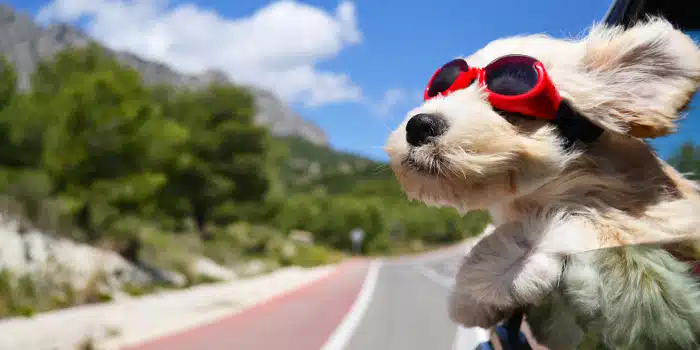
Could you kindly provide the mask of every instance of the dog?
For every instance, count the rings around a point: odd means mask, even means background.
[[[650,17],[627,28],[594,24],[583,38],[562,39],[540,34],[508,37],[495,40],[471,55],[456,61],[462,79],[446,73],[426,88],[426,102],[409,112],[403,122],[391,132],[385,147],[394,174],[409,198],[433,206],[450,206],[463,213],[478,209],[487,209],[496,228],[473,247],[463,260],[448,302],[449,318],[464,326],[492,327],[516,310],[526,308],[526,319],[537,341],[551,349],[573,349],[588,339],[597,339],[600,348],[647,349],[700,349],[700,286],[687,261],[699,258],[697,244],[700,239],[700,194],[698,186],[659,158],[646,141],[675,132],[680,118],[700,83],[700,50],[694,41],[663,18]],[[550,81],[552,105],[559,114],[564,107],[572,122],[551,113],[536,117],[496,107],[516,105],[508,88],[544,76]],[[469,75],[472,67],[491,67],[496,60],[514,56],[535,58],[542,67],[532,79],[518,70],[498,77],[497,68],[486,68]],[[489,82],[489,73],[501,79],[500,95],[487,91],[496,85],[496,77]],[[446,86],[461,79],[461,85],[451,91]],[[532,100],[520,110],[539,108]],[[676,250],[648,243],[666,242]]]

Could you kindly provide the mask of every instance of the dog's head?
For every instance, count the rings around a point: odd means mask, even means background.
[[[561,174],[571,162],[586,152],[581,147],[567,148],[561,132],[551,121],[525,118],[495,110],[480,84],[472,83],[468,87],[430,99],[408,113],[402,124],[391,133],[386,147],[394,172],[410,198],[420,200],[432,205],[449,205],[461,210],[485,208],[504,200],[526,194]],[[472,67],[483,67],[499,57],[516,54],[534,57],[541,62],[561,97],[590,122],[610,133],[639,138],[659,137],[674,131],[678,116],[696,90],[700,81],[700,51],[692,39],[662,19],[651,19],[628,29],[594,26],[586,37],[580,40],[563,40],[542,35],[520,36],[495,40],[464,60]]]

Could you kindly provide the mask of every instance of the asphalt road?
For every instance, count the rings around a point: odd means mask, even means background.
[[[425,276],[422,269],[430,268],[439,271],[445,276],[449,276],[450,266],[457,258],[451,257],[441,259],[430,264],[423,262],[386,262],[382,264],[372,299],[360,323],[346,348],[348,350],[393,349],[400,350],[451,349],[455,338],[457,327],[448,319],[446,304],[447,288]]]

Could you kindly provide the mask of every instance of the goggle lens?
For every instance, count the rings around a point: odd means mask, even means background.
[[[526,56],[505,56],[491,63],[484,68],[485,78],[485,83],[489,90],[497,94],[511,96],[515,96],[524,94],[532,90],[536,85],[539,78],[538,73],[535,67],[536,60]]]
[[[448,90],[456,81],[461,74],[469,70],[468,64],[462,59],[455,59],[442,66],[437,74],[431,82],[430,86],[428,88],[427,96],[431,98]]]

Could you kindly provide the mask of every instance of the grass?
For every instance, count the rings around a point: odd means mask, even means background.
[[[94,336],[85,336],[83,340],[77,345],[76,350],[95,350],[99,348],[97,344],[98,342]],[[121,335],[121,330],[117,328],[113,327],[108,327],[104,329],[105,333],[104,334],[106,338],[112,338]]]
[[[311,267],[328,264],[339,262],[343,258],[343,254],[318,245],[298,245],[296,254],[289,259],[291,265],[295,265],[303,267]]]
[[[78,345],[76,350],[96,350],[97,348],[96,341],[91,337],[87,337]]]
[[[109,302],[113,299],[107,288],[105,272],[100,271],[92,275],[81,289],[68,282],[65,276],[55,271],[43,271],[35,275],[25,274],[17,275],[3,268],[0,272],[0,318],[13,317],[13,316],[30,317],[37,313],[66,308],[73,306],[84,304]]]

